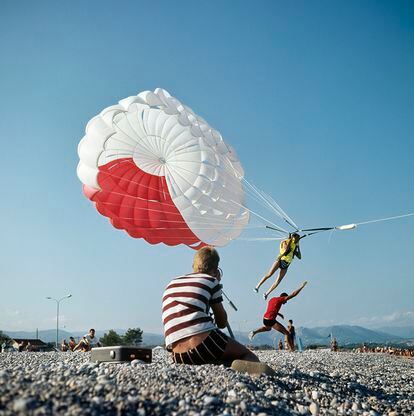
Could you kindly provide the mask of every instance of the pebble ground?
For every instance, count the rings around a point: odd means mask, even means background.
[[[252,377],[221,366],[186,366],[173,364],[164,350],[155,351],[152,365],[135,362],[123,364],[102,363],[98,365],[90,362],[88,353],[0,353],[0,415],[163,415],[333,415],[362,415],[366,416],[385,415],[414,415],[414,360],[394,357],[383,354],[332,353],[328,351],[309,351],[302,353],[263,351],[258,352],[259,357],[276,371],[276,376]]]

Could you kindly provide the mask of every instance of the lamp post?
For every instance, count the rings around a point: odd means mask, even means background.
[[[57,306],[56,325],[56,349],[59,350],[58,348],[59,336],[59,310],[60,302],[65,299],[72,297],[72,295],[70,294],[58,299],[57,299],[50,297],[46,297],[46,299],[55,301]]]

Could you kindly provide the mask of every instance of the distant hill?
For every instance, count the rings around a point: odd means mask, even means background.
[[[405,339],[402,337],[386,333],[382,331],[372,330],[360,326],[342,325],[337,325],[335,326],[308,328],[298,328],[297,333],[301,338],[304,345],[316,344],[323,345],[328,345],[330,341],[330,334],[337,339],[339,344],[345,345],[347,344],[370,343],[376,343],[399,342]]]
[[[11,338],[15,338],[34,339],[36,338],[36,331],[2,331],[6,334]],[[39,330],[38,334],[38,338],[44,342],[56,342],[56,329],[51,329],[49,330]],[[71,333],[64,330],[59,330],[59,343],[63,338],[68,340],[70,336],[76,336]]]
[[[342,325],[319,327],[312,328],[300,327],[297,328],[297,335],[300,336],[304,345],[329,345],[331,333],[338,340],[339,345],[369,343],[375,343],[384,344],[389,343],[413,345],[414,334],[410,336],[412,327],[403,328],[399,330],[393,327],[393,334],[384,330],[388,328],[381,328],[381,330],[372,330],[360,326]],[[248,333],[240,332],[235,331],[235,336],[238,341],[244,344],[252,344],[256,346],[263,345],[269,345],[274,346],[283,336],[279,333],[273,330],[272,331],[259,334],[254,338],[253,343],[248,339]],[[143,337],[144,344],[151,345],[163,345],[164,339],[163,334],[149,333],[144,332]],[[56,336],[56,330],[52,329],[39,331],[39,339],[45,342],[55,342]],[[59,341],[74,336],[76,340],[87,332],[59,330]],[[11,337],[22,338],[35,338],[35,332],[19,331],[2,331]],[[107,330],[96,330],[96,334],[99,339]],[[114,329],[119,334],[124,334],[126,329]]]
[[[414,325],[410,325],[412,326],[386,326],[374,329],[376,330],[404,338],[409,338],[414,339]]]

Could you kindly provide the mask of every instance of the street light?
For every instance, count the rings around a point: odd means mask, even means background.
[[[56,325],[56,348],[58,351],[59,333],[59,310],[60,302],[65,299],[72,297],[71,293],[59,299],[57,299],[50,297],[46,297],[46,299],[55,301],[57,306]]]

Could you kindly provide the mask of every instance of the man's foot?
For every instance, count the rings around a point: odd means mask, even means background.
[[[259,293],[258,292],[259,289],[255,287],[253,290],[255,293]]]
[[[254,376],[267,375],[273,376],[277,373],[270,367],[264,363],[260,362],[255,362],[243,360],[236,360],[232,362],[231,368],[238,372],[247,373]]]
[[[267,300],[268,294],[266,293],[263,294],[263,299],[266,300]]]
[[[255,335],[254,331],[251,331],[248,335],[249,340],[252,341],[252,340]]]

